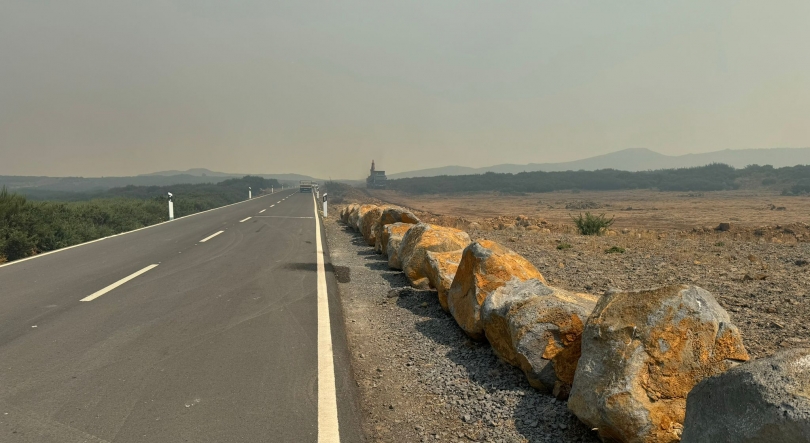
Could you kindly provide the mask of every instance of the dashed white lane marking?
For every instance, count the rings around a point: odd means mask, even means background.
[[[152,264],[130,275],[80,300],[83,302],[91,301],[107,293],[131,280],[141,275],[158,266],[158,264]]]
[[[256,216],[256,218],[281,218],[300,219],[311,219],[316,217],[306,216],[275,216],[269,215],[267,216]]]
[[[318,359],[318,443],[340,443],[335,377],[328,298],[324,264],[324,253],[321,241],[320,224],[318,217],[317,203],[313,194],[313,201],[315,213],[317,281]]]
[[[239,222],[242,223],[252,218],[253,217],[248,217],[244,219]]]
[[[209,212],[244,203],[252,200],[245,200],[240,202],[235,203],[203,211],[176,218],[174,220],[162,222],[136,229],[119,233],[82,243],[42,253],[32,256],[12,261],[8,263],[0,264],[0,268],[9,266],[57,253],[76,248],[108,239],[152,228],[158,226],[184,219]],[[270,194],[257,197],[258,198],[263,198],[269,195]]]
[[[276,205],[271,205],[270,208],[274,207]]]
[[[219,235],[225,231],[219,231],[201,240],[200,243],[202,243],[206,242],[211,239]]]
[[[280,201],[279,201],[275,204],[279,204],[282,202]]]
[[[266,211],[266,209],[262,209],[264,210],[259,211],[259,215],[260,214]]]

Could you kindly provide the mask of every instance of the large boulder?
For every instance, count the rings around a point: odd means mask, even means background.
[[[344,207],[341,211],[340,216],[341,220],[344,224],[349,225],[350,223],[350,217],[353,211],[355,211],[359,208],[359,204],[353,203]]]
[[[445,252],[434,252],[428,251],[424,272],[428,280],[430,287],[436,289],[438,293],[438,297],[441,307],[447,312],[449,312],[447,301],[448,292],[457,271],[462,256],[463,248],[458,250]]]
[[[598,296],[575,293],[551,287],[536,279],[524,280],[514,278],[495,290],[483,303],[481,313],[486,336],[496,354],[505,361],[523,370],[532,386],[552,393],[560,399],[565,399],[570,391],[581,351],[581,338],[585,323],[595,306]]]
[[[385,245],[389,268],[400,270],[402,269],[402,264],[399,258],[399,251],[400,245],[405,234],[415,225],[406,223],[393,223],[395,224],[386,225],[383,231],[383,238],[382,240]]]
[[[480,312],[482,304],[494,291],[514,278],[523,281],[531,279],[536,279],[545,283],[543,276],[530,262],[515,252],[492,241],[482,240],[472,243],[464,249],[460,263],[454,279],[448,293],[448,305],[449,311],[464,331],[472,338],[479,340],[484,339],[484,330]]]
[[[364,211],[361,208],[361,215],[358,222],[358,229],[366,242],[370,246],[374,246],[376,239],[375,240],[374,224],[378,222],[382,212],[383,207],[372,205]]]
[[[376,207],[376,205],[368,204],[364,204],[362,205],[358,205],[349,215],[349,226],[353,228],[354,230],[359,232],[360,228],[359,226],[360,220],[366,212]]]
[[[605,441],[650,443],[679,441],[683,427],[687,394],[701,379],[721,373],[749,358],[738,329],[731,323],[729,316],[709,292],[694,286],[671,286],[653,290],[609,293],[601,297],[586,324],[582,337],[582,354],[577,367],[568,404],[569,409],[589,427],[598,429],[599,436]]]
[[[810,443],[810,348],[783,351],[771,357],[743,364],[717,376],[705,379],[696,385],[688,395],[682,443],[728,443],[737,442],[760,443],[793,442]]]
[[[470,239],[467,233],[457,229],[421,223],[415,225],[404,235],[398,252],[399,260],[401,260],[403,272],[415,287],[426,288],[430,286],[425,273],[427,258],[427,252],[444,252],[462,249],[470,243]]]
[[[394,223],[399,223],[416,224],[420,222],[418,218],[414,214],[407,210],[396,206],[389,206],[384,208],[378,222],[374,225],[373,229],[375,233],[375,251],[379,253],[386,253],[386,246],[382,241],[385,226]]]

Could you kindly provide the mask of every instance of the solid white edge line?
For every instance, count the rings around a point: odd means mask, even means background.
[[[243,201],[191,214],[181,217],[177,217],[173,220],[169,220],[129,231],[127,231],[101,238],[78,244],[42,253],[29,257],[17,260],[4,264],[0,264],[0,268],[20,263],[56,253],[101,241],[107,239],[116,237],[147,229],[175,221],[187,218],[239,204],[247,202],[252,200]],[[266,197],[273,194],[267,194],[253,199],[254,200],[260,198]]]
[[[248,217],[244,219],[239,222],[242,223],[252,218],[253,217]]]
[[[324,250],[322,246],[317,204],[313,194],[313,201],[315,213],[317,281],[317,308],[318,330],[317,334],[318,352],[318,432],[317,439],[318,443],[340,443],[335,377],[328,296],[324,263]]]
[[[225,231],[220,230],[220,231],[217,232],[199,241],[201,242],[198,243],[203,243],[219,235]]]
[[[80,300],[80,301],[85,302],[91,301],[107,293],[131,280],[137,277],[158,266],[158,264],[152,264],[106,287]]]

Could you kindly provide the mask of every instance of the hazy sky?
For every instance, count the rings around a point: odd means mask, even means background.
[[[130,175],[168,169],[204,167],[220,171],[266,173],[297,172],[322,177],[363,178],[373,157],[388,172],[452,165],[487,166],[491,164],[566,161],[633,147],[644,147],[668,154],[747,148],[810,146],[810,1],[782,1],[458,1],[391,2],[383,1],[166,1],[0,0],[0,175]]]

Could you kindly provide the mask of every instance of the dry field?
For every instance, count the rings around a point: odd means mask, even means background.
[[[467,230],[473,240],[490,239],[513,249],[534,264],[551,285],[578,292],[602,294],[610,290],[635,290],[677,284],[697,285],[711,292],[740,330],[751,358],[764,358],[783,348],[810,347],[810,198],[751,192],[663,193],[653,191],[558,193],[507,196],[492,194],[441,196],[410,196],[388,191],[357,190],[334,207],[335,212],[348,203],[391,203],[410,208],[423,221]],[[531,389],[520,372],[500,363],[485,344],[468,341],[451,317],[439,309],[434,293],[420,290],[406,297],[391,289],[408,283],[401,273],[388,270],[386,261],[371,251],[355,234],[332,219],[326,223],[333,263],[351,268],[351,281],[341,287],[353,358],[370,436],[376,441],[593,442],[597,438],[568,411],[565,403]],[[607,236],[582,236],[575,232],[570,216],[587,210],[615,217],[616,222]],[[732,223],[729,231],[715,231],[719,223]]]
[[[467,230],[474,239],[487,238],[506,245],[530,260],[553,285],[572,290],[601,294],[608,290],[637,290],[671,284],[694,284],[711,291],[741,329],[750,353],[757,359],[771,354],[779,348],[810,345],[810,197],[788,197],[772,193],[745,191],[697,193],[678,193],[647,191],[600,192],[563,192],[517,196],[486,194],[439,196],[411,196],[390,191],[356,192],[354,200],[392,203],[410,208],[424,221]],[[575,232],[571,216],[587,211],[615,217],[615,223],[608,235],[600,237],[582,236]],[[714,229],[721,222],[731,223],[731,231],[719,232]],[[515,222],[519,214],[528,217],[523,226]],[[613,246],[624,250],[619,253],[605,253]]]
[[[715,227],[721,222],[729,222],[736,225],[751,227],[767,225],[785,225],[810,221],[810,198],[783,196],[773,192],[731,191],[696,193],[661,192],[645,190],[638,191],[564,192],[529,194],[522,196],[501,195],[494,193],[480,194],[411,196],[391,191],[369,191],[374,198],[432,214],[461,217],[473,221],[491,218],[524,215],[531,218],[542,218],[553,224],[570,224],[570,216],[587,211],[615,216],[615,229],[629,228],[664,231],[669,230],[688,230],[698,227]]]

